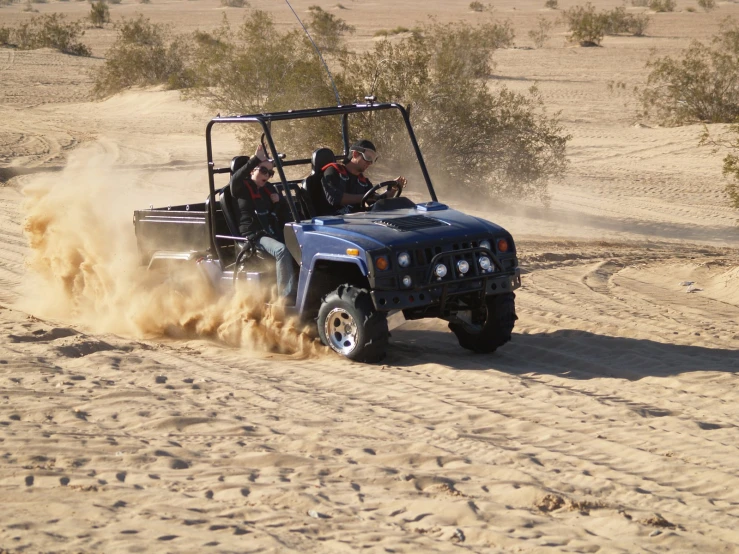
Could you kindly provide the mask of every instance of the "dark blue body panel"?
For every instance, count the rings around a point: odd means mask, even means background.
[[[307,293],[315,283],[311,283],[317,262],[322,260],[355,265],[367,279],[377,310],[386,311],[408,307],[409,300],[416,307],[436,301],[443,293],[459,294],[477,290],[484,294],[493,294],[517,288],[521,283],[511,235],[498,225],[436,203],[428,203],[409,209],[380,212],[365,212],[340,216],[316,218],[310,221],[290,223],[286,226],[287,246],[301,266],[296,307],[301,314],[305,308]],[[474,264],[475,256],[486,254],[495,261],[493,270],[484,274],[477,269],[464,276],[451,272],[447,279],[436,279],[430,273],[432,263],[442,263],[446,256],[450,260],[460,259],[466,253]],[[479,241],[487,240],[492,244],[501,238],[506,240],[511,248],[503,254],[479,248]],[[395,258],[399,252],[420,252],[411,256],[415,263],[409,268],[400,268]],[[386,255],[390,268],[379,272],[373,263],[373,256]],[[403,274],[412,277],[413,286],[405,287],[400,284]],[[415,293],[424,293],[421,299]]]

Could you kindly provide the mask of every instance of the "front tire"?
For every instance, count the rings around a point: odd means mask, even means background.
[[[460,346],[478,353],[491,353],[501,346],[511,340],[511,334],[517,319],[515,308],[515,293],[506,293],[498,295],[486,297],[485,305],[475,314],[475,318],[472,324],[464,323],[449,323],[449,328],[457,337]]]
[[[380,361],[386,355],[389,333],[385,314],[376,311],[368,291],[348,284],[343,284],[324,298],[318,313],[317,326],[321,341],[338,353],[352,360],[370,363]]]

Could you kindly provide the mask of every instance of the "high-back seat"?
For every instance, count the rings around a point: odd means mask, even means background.
[[[332,150],[328,148],[319,148],[313,152],[311,159],[311,173],[304,180],[302,186],[309,201],[309,208],[311,212],[311,217],[327,215],[334,213],[335,209],[327,201],[323,188],[321,180],[323,176],[323,168],[330,163],[335,163],[336,159]]]

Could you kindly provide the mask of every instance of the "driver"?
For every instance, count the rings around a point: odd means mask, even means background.
[[[333,208],[335,214],[343,214],[362,210],[361,202],[364,196],[373,186],[369,179],[364,176],[364,172],[379,158],[374,144],[370,141],[365,139],[354,143],[349,150],[350,157],[344,164],[338,163],[331,163],[323,167],[322,187],[327,201]],[[395,180],[384,182],[379,186],[387,186],[388,190],[383,196],[388,199],[397,196],[408,181],[400,175]],[[376,201],[380,197],[373,195],[369,203]]]

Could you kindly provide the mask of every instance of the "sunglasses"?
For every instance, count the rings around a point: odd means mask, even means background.
[[[273,177],[275,173],[274,170],[269,169],[263,166],[259,166],[258,169],[259,173],[263,175],[267,175],[269,178]]]
[[[379,157],[375,151],[358,147],[353,149],[355,151],[359,153],[366,162],[371,163],[375,163]]]

